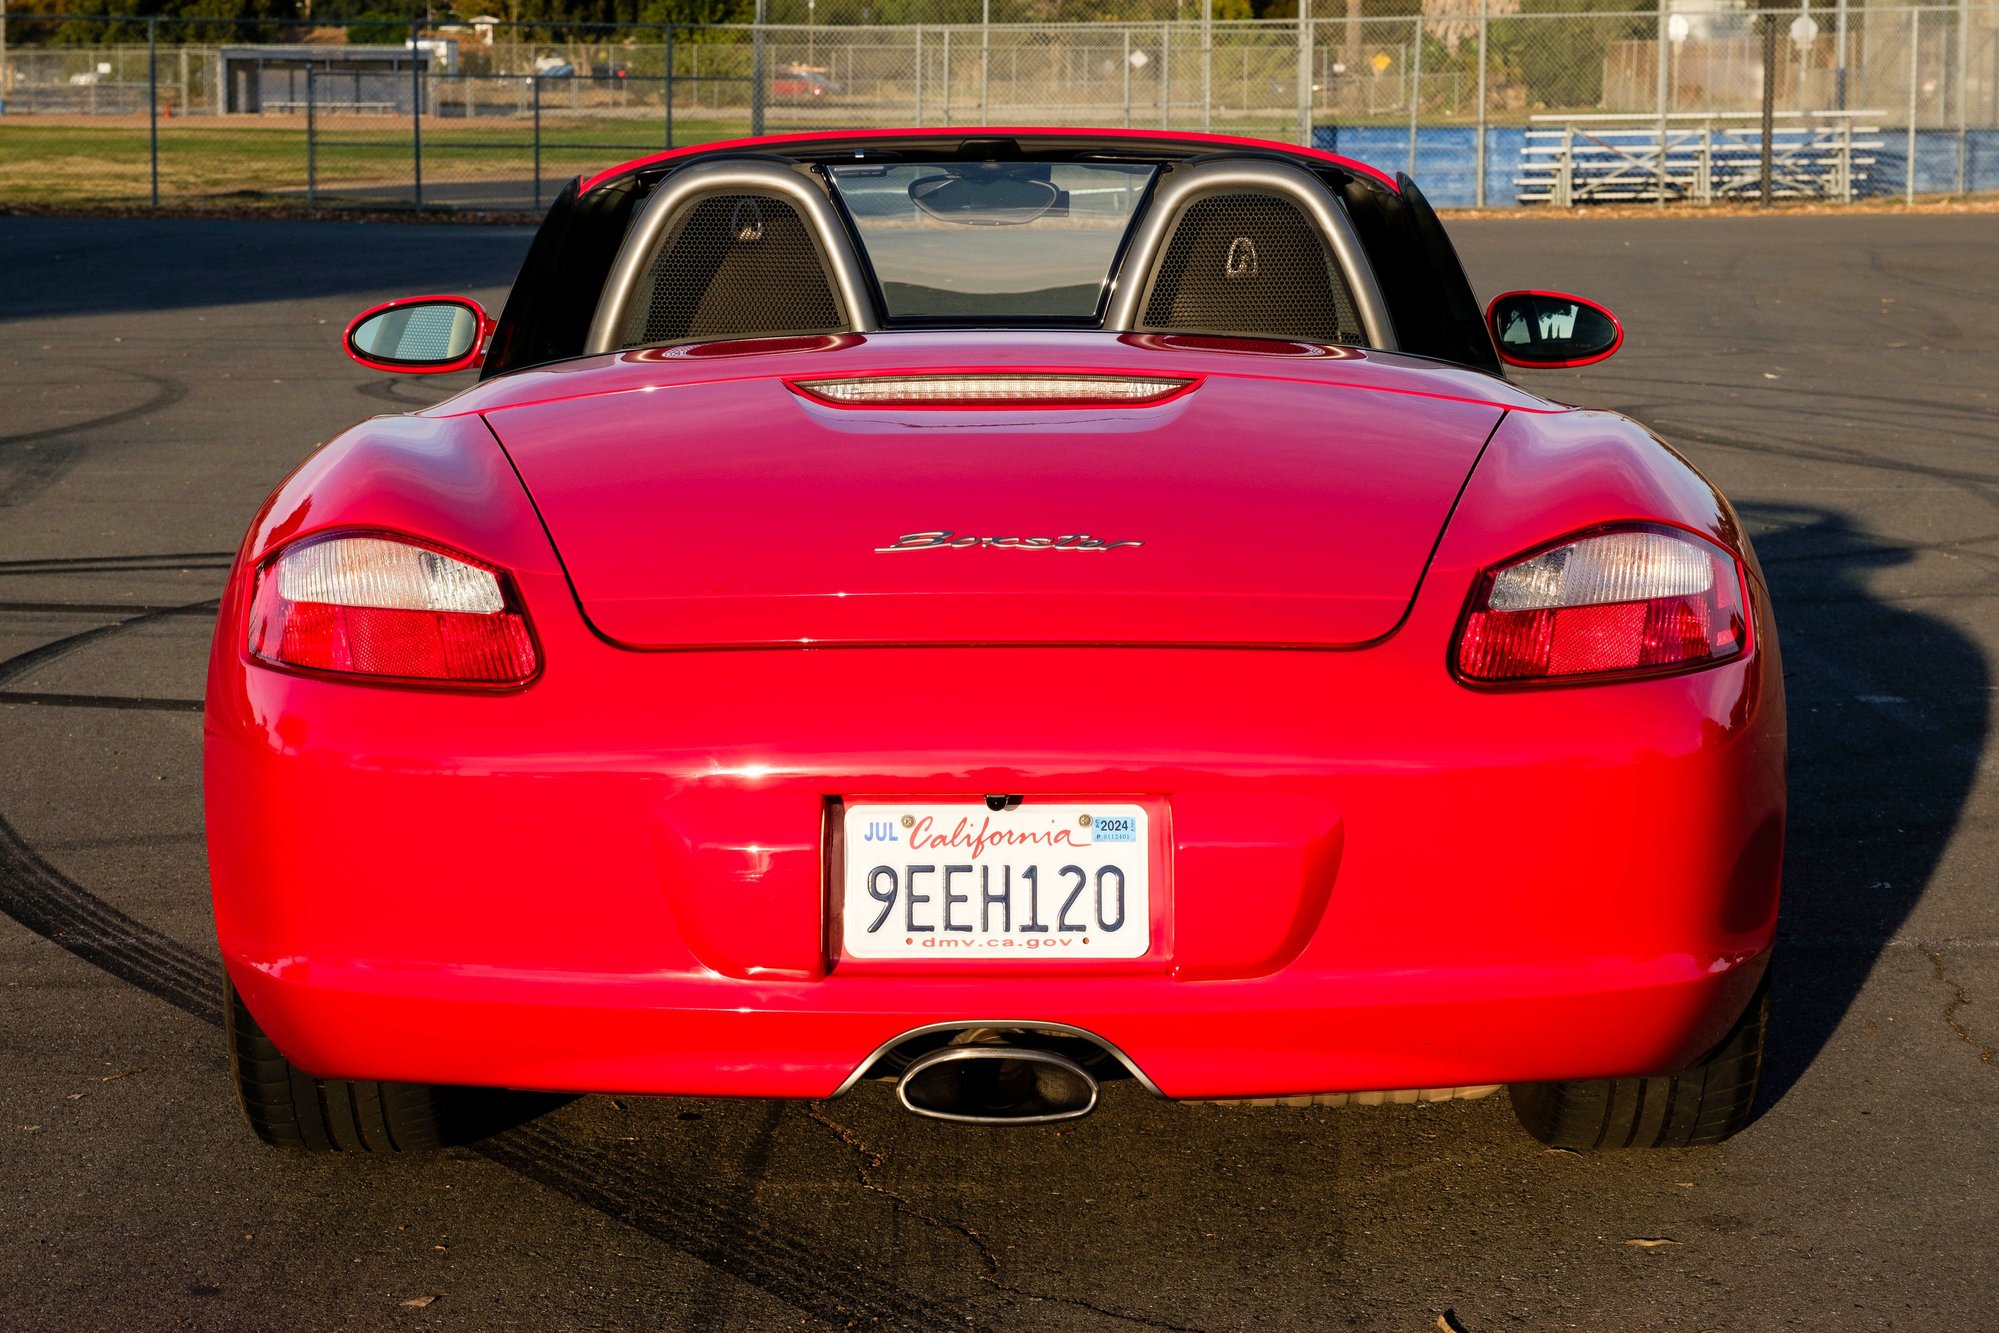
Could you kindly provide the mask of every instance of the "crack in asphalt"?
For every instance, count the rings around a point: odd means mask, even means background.
[[[925,1212],[904,1195],[878,1183],[873,1174],[886,1163],[887,1154],[870,1146],[853,1130],[835,1121],[825,1113],[822,1102],[810,1102],[806,1107],[807,1116],[828,1130],[859,1159],[857,1178],[863,1190],[885,1197],[895,1210],[927,1224],[958,1234],[971,1243],[987,1270],[980,1278],[1006,1289],[999,1276],[1001,1269],[998,1258],[982,1235],[968,1224],[939,1217]]]
[[[894,1211],[935,1228],[958,1235],[971,1244],[986,1270],[978,1274],[979,1279],[1016,1300],[1066,1305],[1114,1320],[1173,1333],[1203,1333],[1200,1329],[1103,1307],[1083,1299],[1028,1291],[1006,1280],[1000,1258],[982,1233],[968,1223],[927,1213],[905,1195],[879,1183],[874,1174],[887,1163],[888,1154],[867,1143],[857,1132],[826,1115],[822,1101],[806,1104],[806,1115],[831,1133],[858,1158],[857,1180],[863,1190],[888,1199]]]
[[[1971,1002],[1965,987],[1946,973],[1942,948],[1926,948],[1925,952],[1931,963],[1934,979],[1951,990],[1952,998],[1944,1007],[1941,1015],[1945,1023],[1958,1038],[1977,1052],[1979,1060],[1988,1067],[1999,1068],[1999,1051],[1992,1045],[1979,1040],[1957,1017],[1958,1010]]]

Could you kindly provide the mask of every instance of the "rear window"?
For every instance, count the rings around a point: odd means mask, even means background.
[[[1158,168],[1151,165],[1098,163],[924,163],[834,166],[829,173],[852,219],[881,289],[890,320],[990,318],[996,320],[1095,320],[1120,249]]]

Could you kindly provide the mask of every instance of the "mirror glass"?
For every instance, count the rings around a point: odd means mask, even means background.
[[[939,220],[972,225],[1016,225],[1030,222],[1050,212],[1061,202],[1062,191],[1046,178],[1021,172],[989,169],[964,173],[930,175],[911,182],[907,190],[909,199],[920,211]]]
[[[1615,352],[1623,333],[1608,311],[1592,302],[1563,294],[1515,292],[1496,298],[1489,311],[1489,322],[1499,351],[1507,362],[1527,366],[1567,366],[1599,360]]]
[[[468,304],[454,300],[410,302],[377,312],[356,324],[348,336],[353,351],[370,360],[408,366],[437,366],[461,360],[472,352],[480,331],[480,318]]]

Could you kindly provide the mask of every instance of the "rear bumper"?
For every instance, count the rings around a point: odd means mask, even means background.
[[[829,980],[801,986],[755,988],[723,978],[583,978],[536,975],[431,976],[380,966],[263,970],[234,959],[229,970],[253,1013],[297,1062],[321,1074],[559,1090],[728,1096],[825,1097],[840,1089],[884,1046],[913,1029],[945,1019],[1078,1027],[1117,1047],[1160,1092],[1176,1098],[1233,1098],[1321,1091],[1460,1086],[1605,1073],[1675,1070],[1700,1058],[1745,1006],[1768,958],[1760,952],[1720,970],[1685,956],[1582,969],[1479,970],[1421,976],[1310,977],[1296,974],[1250,982],[1176,983],[1160,979],[1078,979],[1032,1001],[947,982]]]
[[[417,694],[280,675],[224,657],[210,682],[206,764],[211,871],[223,958],[246,1003],[283,1051],[315,1074],[576,1091],[818,1097],[836,1092],[884,1042],[927,1024],[980,1021],[1075,1026],[1113,1044],[1168,1097],[1220,1098],[1655,1073],[1686,1067],[1724,1034],[1760,978],[1775,921],[1783,826],[1783,709],[1769,653],[1692,675],[1592,689],[1483,694],[1464,689],[1408,640],[1354,653],[1040,649],[1005,652],[1005,708],[989,707],[991,658],[948,650],[639,654],[612,649],[544,612],[545,677],[512,697]],[[1159,801],[1171,824],[1161,944],[1146,960],[1115,965],[847,964],[829,954],[825,839],[840,797],[916,793],[971,800],[992,791],[1058,798],[1115,794]],[[1077,681],[1115,682],[1114,707],[1068,708]]]

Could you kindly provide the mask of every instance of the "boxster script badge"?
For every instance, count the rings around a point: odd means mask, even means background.
[[[1144,545],[1143,541],[1133,540],[1106,541],[1087,534],[1071,534],[1053,537],[991,536],[960,535],[950,530],[936,530],[903,535],[887,546],[875,548],[877,553],[938,549],[1000,548],[1028,550],[1101,551]]]

